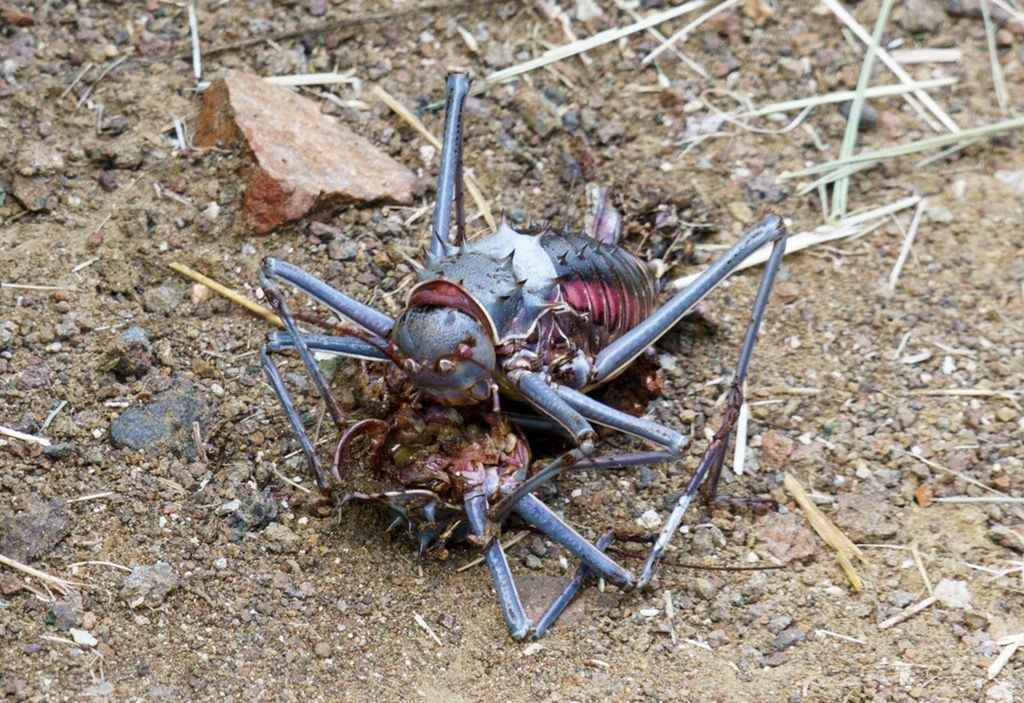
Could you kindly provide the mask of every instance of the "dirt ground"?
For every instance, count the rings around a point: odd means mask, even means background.
[[[773,514],[694,508],[669,558],[720,568],[788,563],[780,570],[727,571],[665,566],[649,593],[591,589],[537,646],[508,637],[484,566],[455,570],[478,555],[472,547],[453,547],[446,559],[416,560],[414,544],[375,510],[351,506],[330,510],[284,479],[313,485],[259,365],[258,350],[270,325],[174,273],[168,264],[181,261],[255,298],[259,261],[272,254],[323,275],[354,296],[396,314],[428,231],[430,192],[412,206],[351,208],[328,218],[336,238],[306,220],[257,236],[243,215],[238,151],[178,149],[173,123],[192,129],[197,111],[184,2],[6,1],[0,27],[0,281],[18,285],[0,288],[0,426],[51,439],[51,448],[7,437],[0,448],[0,541],[21,539],[22,559],[51,574],[88,583],[54,603],[43,583],[16,570],[0,569],[0,691],[13,700],[367,700],[982,701],[1004,703],[1024,697],[1024,653],[988,681],[1000,637],[1024,632],[1022,462],[1024,365],[1023,136],[1007,132],[916,170],[914,156],[856,174],[850,208],[876,207],[919,193],[930,201],[894,294],[886,288],[913,211],[903,211],[867,236],[787,255],[753,362],[746,475],[726,474],[724,493],[770,495],[781,504]],[[511,216],[583,223],[586,177],[611,186],[627,221],[626,246],[671,263],[668,280],[693,272],[758,217],[778,211],[798,233],[822,224],[821,203],[779,174],[837,157],[846,121],[834,106],[818,108],[793,130],[774,118],[753,121],[757,131],[715,121],[709,103],[735,111],[735,95],[759,104],[856,87],[862,54],[831,14],[812,3],[774,3],[774,17],[759,18],[744,2],[679,45],[710,74],[704,79],[670,52],[641,68],[658,39],[642,32],[493,89],[469,102],[465,157],[493,208]],[[351,70],[360,83],[314,88],[338,97],[322,105],[428,181],[436,175],[436,153],[368,90],[377,83],[411,108],[442,98],[446,65],[467,66],[479,77],[567,42],[561,22],[542,17],[531,2],[477,3],[442,11],[411,11],[412,2],[197,2],[205,80],[236,67],[265,75]],[[540,494],[591,538],[609,523],[629,529],[651,508],[665,517],[722,413],[722,399],[759,274],[755,268],[735,276],[703,304],[714,329],[684,324],[660,344],[666,392],[649,412],[694,437],[685,461],[640,472],[566,477]],[[906,66],[915,79],[955,75],[958,84],[932,93],[962,129],[999,121],[983,22],[970,4],[917,1],[899,5],[884,37],[889,46],[959,48],[960,61]],[[856,592],[781,483],[789,472],[864,550],[863,591]],[[509,550],[524,598],[535,613],[574,567],[553,545],[529,535]],[[899,96],[871,101],[878,112],[859,145],[875,149],[934,134]],[[161,402],[152,415],[186,419],[183,431],[138,452],[117,441],[119,416]],[[578,37],[633,21],[614,2],[563,3]],[[1021,26],[1008,22],[998,35],[1012,112],[1024,107]],[[930,581],[970,602],[947,598],[887,630],[878,625],[929,594],[911,545]],[[315,395],[293,359],[285,371],[315,424]],[[998,495],[1019,503],[937,502],[937,497]],[[878,4],[867,0],[851,8],[870,30]],[[385,22],[350,24],[342,20],[395,11]],[[693,18],[693,13],[658,28],[667,36]],[[440,114],[425,113],[427,127],[440,135]],[[197,454],[190,428],[195,419],[204,445]],[[873,83],[896,82],[878,68]]]

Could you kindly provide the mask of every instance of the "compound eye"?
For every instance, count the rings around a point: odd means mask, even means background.
[[[466,342],[462,342],[457,345],[455,351],[456,355],[464,359],[472,358],[473,353],[473,349],[471,345]]]
[[[455,362],[449,359],[442,359],[437,362],[437,367],[440,372],[446,374],[450,373],[454,370],[456,366]]]

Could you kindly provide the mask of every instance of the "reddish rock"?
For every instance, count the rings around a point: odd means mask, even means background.
[[[772,513],[759,520],[755,529],[756,536],[766,547],[771,554],[785,564],[796,562],[807,562],[814,559],[818,548],[815,536],[805,525],[802,519],[793,514],[784,514]]]
[[[321,113],[319,105],[282,86],[273,85],[256,76],[240,72],[231,72],[223,79],[216,81],[204,95],[193,143],[200,148],[245,141],[255,160],[245,195],[245,210],[252,218],[257,231],[266,232],[284,223],[298,219],[311,210],[329,210],[349,203],[382,201],[408,203],[412,200],[415,178],[411,171],[354,133],[334,118]]]
[[[789,457],[793,452],[795,447],[795,442],[781,433],[775,430],[770,430],[765,432],[762,438],[762,452],[767,459],[777,468],[781,468]]]
[[[925,508],[929,506],[933,502],[934,494],[934,490],[930,483],[921,483],[914,492],[914,500],[920,507]]]
[[[35,25],[35,18],[32,16],[14,7],[8,6],[3,6],[0,10],[0,19],[5,23],[15,27],[26,27]]]
[[[878,542],[896,537],[899,528],[893,505],[887,501],[886,496],[874,492],[874,494],[845,494],[839,497],[837,513],[835,517],[835,522],[853,542]]]

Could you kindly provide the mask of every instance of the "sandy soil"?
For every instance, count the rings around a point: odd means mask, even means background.
[[[858,174],[851,187],[851,208],[879,206],[916,193],[930,202],[894,295],[885,289],[912,213],[905,211],[868,236],[787,256],[752,368],[747,475],[725,477],[724,493],[770,495],[781,503],[776,515],[694,509],[672,559],[722,567],[774,563],[769,538],[802,540],[807,560],[764,572],[663,568],[656,588],[641,594],[590,591],[537,648],[508,638],[485,567],[455,571],[477,555],[470,546],[421,562],[405,535],[385,533],[386,517],[368,508],[329,509],[281,478],[312,484],[257,361],[268,324],[194,287],[167,267],[181,261],[254,297],[260,259],[273,254],[324,275],[352,295],[396,313],[427,230],[429,194],[413,207],[348,209],[329,223],[359,243],[352,256],[304,221],[258,237],[242,216],[238,153],[176,149],[173,121],[192,127],[196,111],[184,5],[98,2],[4,3],[38,19],[32,26],[0,25],[5,79],[0,95],[0,281],[60,289],[0,288],[0,425],[51,438],[57,451],[13,439],[0,446],[0,518],[46,513],[33,499],[63,499],[35,535],[44,542],[31,563],[53,574],[88,581],[80,596],[51,603],[41,583],[12,570],[0,571],[0,691],[14,700],[360,700],[1011,701],[1024,694],[1024,660],[1019,653],[992,682],[985,677],[1000,637],[1024,631],[1020,574],[1024,509],[1020,504],[933,502],[937,496],[1022,495],[1024,260],[1020,228],[1024,195],[995,174],[1024,170],[1019,133],[981,142],[917,171],[911,158]],[[581,171],[612,187],[628,222],[627,245],[654,259],[675,242],[669,279],[693,272],[758,216],[779,211],[801,232],[821,224],[821,204],[778,175],[837,155],[846,121],[836,108],[820,108],[790,132],[770,119],[751,132],[726,123],[714,137],[687,143],[714,115],[699,99],[706,88],[728,89],[756,104],[855,87],[861,59],[829,14],[806,3],[781,3],[763,26],[743,11],[699,30],[682,48],[712,74],[705,80],[667,52],[656,67],[638,68],[657,40],[642,33],[495,89],[470,103],[465,155],[495,211],[582,223],[586,200]],[[388,8],[311,0],[306,2],[198,3],[206,78],[236,67],[267,75],[349,69],[364,83],[329,88],[343,102],[323,107],[429,180],[436,167],[433,151],[366,89],[376,82],[411,107],[441,98],[446,64],[467,66],[480,76],[567,41],[561,27],[523,2],[403,15],[383,23],[334,28],[218,52],[209,49]],[[686,460],[648,473],[565,478],[542,495],[590,536],[609,523],[632,529],[645,510],[663,511],[686,480],[723,408],[721,399],[758,277],[756,270],[738,275],[705,302],[714,332],[685,325],[661,344],[667,389],[650,412],[696,438]],[[983,22],[947,16],[941,3],[917,2],[898,10],[885,38],[912,47],[958,47],[961,62],[907,67],[916,78],[956,75],[960,84],[934,94],[963,129],[1003,119],[993,93]],[[169,387],[194,400],[206,452],[197,456],[188,433],[140,453],[111,443],[111,422]],[[865,550],[864,591],[856,592],[781,485],[785,471],[797,477]],[[559,549],[529,536],[510,550],[524,596],[535,611],[566,576]],[[901,98],[885,98],[861,144],[873,149],[933,134]],[[915,544],[930,582],[969,590],[969,608],[940,603],[887,630],[877,624],[929,594],[909,547]],[[177,589],[145,596],[124,583],[130,567],[167,563]],[[1021,37],[1008,28],[1000,36],[1012,107],[1021,108]],[[10,192],[21,167],[50,200],[48,211],[28,212]],[[276,506],[275,528],[248,529],[230,514],[236,499],[244,508]],[[604,16],[570,25],[580,37],[632,21],[608,1]],[[29,161],[51,147],[63,163],[34,177]],[[877,4],[864,1],[856,12],[870,28]],[[307,382],[301,397],[315,419],[318,407]],[[721,91],[706,98],[727,110],[736,104]],[[974,396],[938,394],[949,389],[988,390]],[[291,361],[288,377],[301,384],[300,366]],[[439,134],[439,114],[423,118]]]

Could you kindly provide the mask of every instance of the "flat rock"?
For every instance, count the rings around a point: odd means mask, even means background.
[[[204,95],[194,137],[194,145],[202,147],[245,141],[255,160],[245,195],[245,210],[251,217],[257,231],[266,232],[280,225],[300,218],[312,210],[328,210],[356,202],[388,201],[406,204],[412,201],[415,178],[411,171],[357,135],[333,117],[323,114],[318,103],[305,98],[285,87],[272,84],[255,75],[233,71],[224,78],[216,81]]]
[[[154,607],[159,606],[177,587],[179,583],[178,577],[170,565],[163,562],[157,562],[151,565],[135,566],[123,583],[120,593],[121,597],[133,609],[141,606]]]
[[[796,515],[772,513],[760,519],[755,528],[756,537],[764,543],[770,553],[785,564],[812,561],[816,556],[818,547],[815,536],[805,525],[804,521]]]
[[[193,422],[204,419],[207,409],[207,404],[200,394],[187,382],[180,381],[157,395],[146,405],[129,408],[110,424],[110,438],[115,445],[135,450],[164,448],[187,457],[194,457],[196,451],[192,435]]]
[[[839,497],[837,514],[835,520],[836,525],[841,528],[852,541],[857,542],[886,540],[896,536],[899,526],[895,518],[894,508],[884,495],[845,494]]]
[[[47,554],[71,532],[71,520],[67,514],[65,500],[56,497],[48,502],[33,494],[28,497],[26,508],[15,515],[6,517],[0,520],[0,554],[21,562],[31,562]]]

